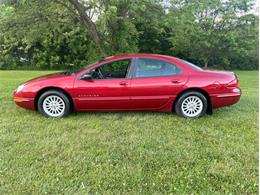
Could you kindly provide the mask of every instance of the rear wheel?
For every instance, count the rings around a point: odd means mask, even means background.
[[[197,118],[201,116],[205,115],[207,108],[207,101],[206,97],[202,94],[198,92],[194,91],[190,91],[183,94],[177,101],[175,105],[175,110],[178,115],[187,118]]]
[[[58,118],[67,116],[71,111],[70,102],[67,96],[63,93],[57,90],[51,90],[44,92],[40,97],[37,104],[39,112],[45,116],[54,118]]]

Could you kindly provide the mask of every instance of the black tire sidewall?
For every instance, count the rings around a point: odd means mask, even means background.
[[[51,90],[44,92],[39,98],[37,104],[38,111],[43,115],[47,117],[55,118],[59,118],[67,116],[71,111],[70,106],[70,102],[68,98],[64,93],[57,90]],[[49,115],[44,111],[43,106],[43,101],[44,101],[46,97],[50,96],[51,95],[55,95],[61,97],[65,104],[65,110],[63,114],[57,117],[54,117]]]
[[[190,91],[191,92],[187,92],[180,96],[180,97],[177,101],[175,105],[175,112],[180,116],[187,118],[197,118],[202,116],[205,115],[207,109],[207,105],[208,106],[206,97],[201,93],[200,92]],[[203,104],[203,108],[199,115],[192,117],[190,117],[184,114],[181,108],[181,106],[184,100],[188,97],[190,96],[195,96],[201,99],[201,100]]]

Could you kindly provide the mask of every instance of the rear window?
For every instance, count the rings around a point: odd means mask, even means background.
[[[182,60],[184,63],[196,69],[197,70],[202,71],[204,70],[200,67],[194,64],[184,60]]]

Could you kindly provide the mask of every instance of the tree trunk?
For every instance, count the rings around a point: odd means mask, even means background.
[[[90,35],[93,39],[98,49],[101,53],[103,57],[107,57],[108,55],[103,49],[102,43],[100,39],[99,35],[97,31],[96,26],[95,24],[87,14],[86,12],[86,8],[77,0],[69,0],[69,1],[77,11],[80,21],[85,27],[89,33]]]
[[[204,59],[204,68],[208,68],[208,59]]]

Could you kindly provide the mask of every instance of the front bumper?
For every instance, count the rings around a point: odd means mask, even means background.
[[[26,109],[35,110],[34,98],[27,98],[23,97],[15,91],[13,93],[13,100],[16,104],[17,105]]]

